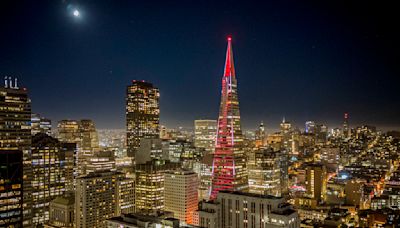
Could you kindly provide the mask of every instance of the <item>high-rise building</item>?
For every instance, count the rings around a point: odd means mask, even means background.
[[[209,200],[210,190],[212,183],[212,163],[213,155],[211,154],[205,154],[199,161],[194,163],[193,166],[193,171],[195,171],[198,175],[199,181],[200,181],[198,193],[199,197],[199,200]]]
[[[23,210],[22,206],[23,180],[23,168],[22,157],[23,155],[21,150],[5,150],[3,147],[0,152],[0,167],[1,171],[0,188],[0,227],[22,227],[22,218]]]
[[[188,224],[193,224],[193,213],[197,210],[198,206],[198,192],[197,192],[199,183],[197,174],[192,171],[186,171],[181,170],[177,171],[171,171],[165,173],[165,187],[164,191],[165,195],[165,211],[174,212],[174,218],[178,219],[182,222]]]
[[[261,195],[250,193],[223,191],[219,191],[217,199],[213,202],[207,202],[203,201],[200,206],[199,210],[195,213],[197,225],[201,227],[216,228],[222,227],[239,228],[253,227],[262,228],[295,228],[300,227],[300,221],[297,213],[290,204],[288,204],[284,198],[265,195]]]
[[[61,147],[62,150],[65,155],[64,171],[65,181],[65,187],[66,191],[74,191],[75,187],[75,180],[78,175],[77,154],[77,147],[76,143],[65,143],[61,142],[62,146]]]
[[[49,203],[58,196],[64,195],[65,189],[65,154],[65,150],[62,149],[62,144],[56,139],[44,133],[37,133],[32,139],[32,191],[33,207],[32,211],[33,217],[33,224],[36,226],[43,224],[49,221]]]
[[[127,214],[136,212],[135,211],[135,179],[133,178],[121,177],[118,181],[116,192],[117,196],[117,201],[116,203],[117,207],[116,211],[116,215]]]
[[[326,199],[327,179],[327,173],[326,168],[324,165],[320,164],[308,164],[306,167],[306,195],[310,198],[314,199],[318,202],[323,201]]]
[[[95,153],[99,151],[99,145],[98,134],[93,121],[88,119],[84,119],[79,121],[75,120],[60,120],[57,127],[58,131],[58,138],[61,142],[70,143],[75,143],[77,148],[76,158],[77,172],[80,175],[86,175],[86,168],[89,158],[93,157]]]
[[[211,199],[215,199],[219,191],[224,190],[240,191],[247,190],[248,186],[248,182],[246,166],[246,158],[243,151],[243,138],[241,128],[238,94],[237,89],[237,82],[235,72],[232,48],[231,37],[228,37],[228,44],[224,72],[222,79],[222,84],[221,99],[218,122],[218,127],[216,139],[216,146],[213,159],[213,176],[211,194]]]
[[[80,145],[82,153],[82,155],[86,157],[90,157],[94,155],[95,152],[99,151],[99,143],[98,134],[96,129],[95,124],[92,120],[84,119],[83,119],[79,121],[79,128],[81,145]]]
[[[13,82],[12,78],[6,77],[4,87],[0,87],[0,164],[1,162],[0,171],[0,227],[32,227],[32,207],[31,182],[32,178],[31,159],[31,129],[30,125],[31,117],[31,103],[26,88],[19,88],[17,84],[17,79]]]
[[[258,194],[263,195],[268,195],[281,196],[281,184],[280,180],[281,176],[280,161],[280,153],[272,150],[271,148],[260,148],[254,152],[254,164],[248,165],[249,179],[249,192]]]
[[[39,133],[44,133],[48,135],[51,135],[51,120],[40,116],[39,114],[32,114],[31,117],[31,130],[32,136],[33,136]]]
[[[62,120],[58,122],[57,128],[58,134],[58,138],[61,142],[74,143],[79,143],[79,147],[80,146],[81,136],[80,131],[79,122],[75,120]]]
[[[127,141],[127,152],[128,156],[134,158],[136,150],[140,145],[140,140],[143,138],[159,138],[159,116],[160,112],[159,105],[159,89],[155,87],[150,82],[139,81],[133,80],[131,85],[127,86],[126,105],[126,119]]]
[[[217,131],[217,121],[215,120],[195,120],[194,124],[195,126],[195,131],[194,146],[198,148],[204,148],[206,152],[210,153],[214,152],[216,135]]]
[[[95,227],[102,228],[106,228],[106,220],[116,215],[118,203],[117,185],[119,181],[123,176],[122,173],[107,171],[90,173],[87,175],[78,177],[76,183],[75,208],[75,226],[83,228]]]
[[[165,198],[164,189],[165,177],[164,175],[166,171],[177,169],[179,166],[179,164],[171,163],[167,161],[159,160],[153,160],[147,162],[143,164],[137,164],[135,172],[136,179],[135,184],[135,205],[136,211],[145,214],[150,214],[157,213],[164,210],[164,196]]]
[[[293,133],[294,131],[290,122],[288,122],[284,117],[280,125],[280,133],[282,137],[281,139],[280,152],[280,157],[281,161],[280,165],[281,171],[281,190],[283,195],[287,195],[288,193],[289,169],[289,155],[292,154],[293,142]]]

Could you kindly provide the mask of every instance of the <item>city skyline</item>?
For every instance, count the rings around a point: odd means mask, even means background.
[[[400,227],[400,97],[397,93],[400,80],[397,60],[400,55],[395,11],[386,4],[373,4],[355,1],[254,2],[218,1],[122,1],[44,0],[39,2],[0,0],[0,54],[0,68],[4,81],[0,88],[0,226],[11,228],[93,228],[285,228],[320,227]]]
[[[278,129],[283,116],[301,129],[308,120],[326,124],[331,128],[341,126],[344,111],[349,113],[349,125],[353,127],[363,124],[374,125],[383,130],[399,129],[399,97],[395,93],[398,80],[395,76],[398,70],[390,58],[397,56],[399,45],[393,41],[399,36],[390,29],[391,14],[383,15],[383,5],[374,9],[372,5],[364,4],[362,9],[376,11],[375,17],[357,10],[355,16],[340,7],[342,5],[316,4],[295,5],[289,9],[278,3],[262,3],[258,9],[250,4],[245,4],[241,12],[236,4],[218,3],[209,11],[211,4],[204,3],[197,6],[198,11],[193,12],[195,5],[173,3],[161,12],[156,11],[148,18],[137,10],[141,7],[153,8],[153,4],[134,5],[124,2],[126,9],[113,5],[108,9],[105,1],[75,3],[71,1],[17,4],[5,1],[1,16],[7,22],[1,27],[7,36],[0,38],[4,57],[0,62],[3,75],[18,77],[19,84],[28,88],[34,112],[53,120],[53,124],[62,119],[93,119],[100,129],[110,128],[124,129],[124,89],[131,80],[144,80],[152,83],[160,89],[160,123],[169,127],[192,127],[195,119],[218,119],[218,100],[213,98],[219,95],[219,76],[223,70],[221,66],[223,54],[220,50],[223,46],[227,35],[232,35],[239,63],[242,121],[244,129],[255,129],[262,120],[268,129]],[[80,9],[78,18],[73,18],[68,10],[70,6]],[[177,28],[169,30],[167,24],[176,23]],[[200,20],[206,13],[211,14],[208,19]],[[188,16],[186,22],[179,20],[183,16]],[[350,9],[355,9],[356,3],[349,5]],[[206,24],[212,24],[208,29],[202,27]],[[162,22],[163,12],[168,16]],[[308,29],[300,31],[297,26]],[[120,15],[112,14],[117,9]],[[339,14],[343,14],[339,19],[334,18]],[[171,44],[176,38],[180,42]],[[367,19],[362,21],[357,16]]]

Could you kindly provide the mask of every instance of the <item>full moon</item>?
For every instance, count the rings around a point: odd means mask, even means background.
[[[73,13],[73,14],[75,17],[79,17],[80,15],[79,11],[78,10],[74,10]]]

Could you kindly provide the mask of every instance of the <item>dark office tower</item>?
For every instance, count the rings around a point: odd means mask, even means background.
[[[131,85],[127,86],[126,107],[126,119],[127,141],[127,156],[134,158],[136,150],[140,145],[140,140],[143,138],[159,138],[159,115],[160,111],[159,106],[159,89],[153,86],[153,84],[146,82],[133,80]]]
[[[56,139],[44,133],[39,133],[32,137],[32,188],[33,206],[32,210],[33,218],[33,223],[36,227],[49,221],[49,203],[58,196],[62,196],[65,191],[65,163],[65,151],[62,144]]]
[[[231,37],[228,37],[228,43],[224,73],[222,79],[222,83],[221,100],[219,113],[216,146],[213,158],[213,175],[210,199],[216,199],[218,192],[223,190],[242,191],[248,189],[248,180],[246,168],[246,162],[243,150],[243,138],[241,128],[237,84],[235,73],[232,49],[231,41]]]
[[[31,179],[32,175],[31,164],[31,129],[30,125],[31,117],[31,107],[26,88],[19,88],[17,84],[17,80],[13,81],[11,78],[5,77],[5,86],[0,88],[0,182],[0,227],[32,227],[31,206],[32,206],[31,187]]]
[[[349,116],[348,113],[344,113],[344,118],[343,127],[342,131],[343,129],[343,135],[346,139],[349,135],[349,125],[348,120]]]

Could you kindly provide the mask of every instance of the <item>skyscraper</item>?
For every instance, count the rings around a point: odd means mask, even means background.
[[[281,196],[281,182],[280,155],[279,151],[275,151],[271,148],[258,148],[254,153],[254,164],[248,165],[249,179],[249,192],[258,194],[263,195],[268,195]]]
[[[65,163],[63,169],[65,177],[65,185],[66,191],[74,191],[75,187],[75,180],[78,175],[77,158],[77,144],[75,143],[61,143],[62,145],[62,152],[65,156]]]
[[[121,173],[108,171],[101,171],[99,172],[89,173],[88,175],[80,176],[77,180],[75,200],[75,226],[84,228],[95,227],[103,228],[107,227],[106,223],[106,219],[110,218],[116,215],[119,200],[118,199],[118,192],[117,194],[119,180],[125,176]]]
[[[92,157],[96,151],[97,152],[99,149],[99,145],[98,134],[96,129],[95,124],[92,120],[87,119],[83,119],[79,121],[79,129],[81,141],[82,156],[83,155],[87,157]]]
[[[160,111],[159,106],[159,89],[155,87],[150,82],[132,80],[132,85],[127,86],[126,107],[126,119],[127,141],[127,156],[134,158],[136,150],[140,145],[140,139],[145,138],[159,138],[159,115]]]
[[[86,174],[86,168],[88,160],[93,157],[95,153],[99,151],[99,145],[98,134],[93,121],[87,119],[83,119],[79,121],[75,120],[63,120],[59,121],[57,126],[58,132],[58,138],[61,142],[68,143],[75,143],[77,148],[77,154],[76,158],[77,166],[77,172],[80,176]]]
[[[195,136],[194,143],[195,147],[200,148],[204,148],[206,152],[212,153],[214,150],[215,146],[215,142],[217,127],[217,121],[215,120],[195,120],[194,125],[195,123]]]
[[[167,161],[161,160],[153,160],[145,163],[136,165],[135,176],[136,179],[135,184],[135,201],[136,211],[145,214],[150,214],[159,212],[164,211],[164,194],[165,172],[172,170],[177,169],[180,164],[178,163],[171,163]]]
[[[280,149],[280,156],[281,182],[281,192],[283,195],[287,195],[288,193],[289,170],[289,156],[292,152],[293,138],[293,134],[294,132],[291,123],[287,121],[286,121],[284,117],[280,125],[280,133],[282,137]]]
[[[65,159],[65,151],[62,147],[62,144],[56,139],[44,133],[37,133],[32,139],[32,185],[33,207],[32,213],[33,215],[33,224],[37,226],[49,221],[49,203],[58,196],[62,196],[65,191]]]
[[[221,99],[218,122],[217,139],[213,160],[213,177],[210,198],[215,199],[219,191],[224,190],[242,191],[248,189],[248,183],[246,167],[246,162],[242,146],[243,142],[240,119],[239,105],[237,87],[237,83],[234,66],[231,37],[228,37],[228,45],[227,49],[224,73],[222,79],[222,84]]]
[[[196,173],[191,171],[178,170],[180,171],[171,171],[165,173],[165,210],[174,213],[174,217],[187,224],[193,224],[193,214],[198,208],[198,177]]]
[[[26,88],[19,88],[15,79],[14,84],[11,78],[5,77],[5,86],[0,88],[0,162],[0,195],[0,227],[31,227],[32,221],[32,209],[31,182],[32,175],[31,162],[31,129],[30,125],[31,117],[31,103]]]
[[[326,199],[327,177],[327,173],[326,168],[324,165],[320,164],[308,164],[306,168],[306,192],[307,196],[313,199],[317,200],[317,202],[323,201]]]

